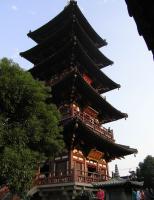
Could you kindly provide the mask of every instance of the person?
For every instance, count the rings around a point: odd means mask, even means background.
[[[97,193],[96,196],[98,199],[99,200],[104,200],[105,198],[105,194],[104,190],[103,190],[100,188]]]
[[[136,196],[136,200],[141,200],[141,195],[140,190],[137,190]]]
[[[144,199],[146,200],[150,200],[149,195],[149,191],[147,187],[144,191]]]
[[[151,194],[151,189],[150,188],[146,188],[144,192],[144,200],[150,200],[154,199],[154,195],[153,194],[153,198]]]
[[[132,192],[132,200],[136,200],[137,198],[136,199],[137,194],[135,189],[133,189]]]
[[[144,196],[144,191],[142,190],[140,190],[140,194],[141,198],[139,199],[144,200],[145,199]]]
[[[151,200],[153,200],[154,198],[154,190],[151,188],[149,188],[149,192]]]

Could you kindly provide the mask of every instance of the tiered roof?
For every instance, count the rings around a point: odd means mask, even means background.
[[[53,102],[59,107],[62,103],[70,104],[75,102],[83,109],[89,106],[96,110],[98,113],[98,119],[100,124],[114,121],[123,118],[127,118],[127,114],[121,112],[115,108],[100,95],[101,94],[120,87],[120,85],[116,83],[103,73],[100,69],[114,63],[104,55],[99,49],[101,47],[107,44],[94,30],[88,22],[80,10],[75,1],[71,1],[67,7],[57,16],[46,24],[33,32],[29,32],[28,36],[38,43],[37,45],[29,50],[20,54],[34,64],[34,67],[30,71],[35,78],[44,81],[52,87]],[[86,144],[86,138],[89,138],[89,142],[91,149],[95,143],[99,150],[108,151],[106,159],[113,159],[117,156],[119,157],[133,153],[136,153],[137,151],[126,146],[120,145],[106,139],[99,135],[95,135],[94,130],[89,129],[83,122],[79,120],[79,130],[87,132],[81,135],[78,133]],[[76,120],[76,118],[72,117],[64,125],[65,127],[64,132],[67,126],[71,128]],[[68,132],[65,136],[66,143],[70,142]],[[85,76],[87,80],[85,80]]]
[[[73,33],[72,32],[72,24],[64,26],[60,31],[52,33],[51,36],[45,39],[38,45],[27,51],[21,54],[24,57],[34,64],[38,63],[42,60],[54,53],[57,49],[61,49],[64,46],[69,42],[73,42],[75,43],[82,44],[82,49],[85,50],[98,67],[102,68],[112,64],[114,63],[110,60],[100,52],[93,42],[79,23],[74,22]],[[41,53],[42,49],[45,52]]]
[[[122,113],[116,109],[110,104],[106,101],[106,99],[100,96],[93,87],[90,86],[82,77],[78,72],[73,71],[65,76],[62,80],[59,80],[56,84],[52,86],[53,95],[53,99],[56,104],[59,105],[61,101],[73,102],[74,101],[79,105],[82,107],[86,107],[86,104],[90,106],[94,109],[99,111],[99,115],[98,116],[99,120],[103,123],[111,122],[120,119],[124,117],[127,118],[127,114],[123,113]],[[76,90],[72,93],[72,87]],[[71,87],[68,86],[73,86]]]
[[[125,179],[118,177],[114,177],[109,180],[104,182],[94,183],[93,182],[94,187],[99,188],[103,188],[107,190],[109,188],[117,188],[121,187],[129,189],[138,188],[138,189],[143,187],[144,182],[133,181],[129,179]]]
[[[104,158],[106,161],[110,161],[115,159],[118,158],[122,158],[127,155],[136,154],[137,152],[137,150],[128,146],[119,144],[114,142],[113,141],[106,138],[106,137],[92,129],[80,120],[78,118],[77,122],[75,118],[68,118],[62,122],[65,126],[64,133],[64,139],[68,147],[70,145],[71,137],[72,139],[72,134],[76,134],[75,143],[74,145],[78,145],[83,151],[88,153],[91,149],[95,149],[97,146],[97,150],[98,150],[105,153]],[[73,130],[74,132],[72,133],[72,128],[76,126],[77,123],[78,128]]]
[[[106,41],[101,38],[94,30],[83,15],[75,1],[72,1],[59,15],[40,28],[34,31],[29,33],[28,36],[38,43],[35,47],[25,52],[21,53],[21,55],[33,63],[34,63],[34,67],[30,71],[34,77],[38,78],[41,80],[49,80],[55,75],[60,74],[64,70],[70,70],[69,76],[68,80],[63,79],[61,83],[56,86],[55,87],[60,89],[59,85],[64,85],[68,88],[67,81],[69,85],[72,78],[73,79],[72,69],[78,72],[78,82],[80,87],[76,85],[79,93],[90,91],[88,93],[92,95],[89,99],[89,104],[94,106],[97,111],[104,114],[104,118],[103,123],[108,122],[127,117],[127,116],[116,109],[104,100],[99,94],[109,91],[116,88],[120,88],[120,85],[116,83],[106,76],[99,68],[105,67],[113,63],[105,56],[101,52],[98,48],[106,45]],[[82,77],[83,73],[86,73],[93,82],[92,87],[88,86]],[[56,95],[57,97],[58,90],[56,90]],[[55,104],[57,101],[55,98]],[[63,80],[65,80],[63,84]]]
[[[29,32],[28,36],[32,39],[38,43],[39,43],[50,36],[48,35],[51,35],[61,27],[61,25],[67,23],[71,18],[71,22],[75,22],[77,21],[86,32],[96,46],[99,48],[105,45],[106,45],[106,41],[101,38],[95,31],[91,26],[87,20],[84,16],[81,11],[77,5],[77,2],[73,1],[66,7],[65,8],[62,12],[49,22],[38,29],[32,32]]]

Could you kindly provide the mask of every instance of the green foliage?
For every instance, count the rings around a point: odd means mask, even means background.
[[[149,155],[143,160],[145,161],[141,162],[140,162],[138,167],[136,171],[137,177],[139,181],[144,181],[144,186],[150,188],[154,188],[154,157],[153,157]]]
[[[50,88],[45,87],[44,84],[33,79],[30,73],[23,71],[17,64],[5,58],[0,61],[0,161],[0,171],[2,177],[6,177],[11,190],[16,193],[21,193],[29,188],[36,168],[36,163],[41,160],[52,156],[56,153],[61,151],[64,147],[62,135],[60,134],[61,128],[59,125],[60,115],[55,105],[46,103],[47,99],[51,99],[51,92]]]
[[[36,154],[28,149],[19,146],[17,147],[6,147],[4,150],[3,154],[0,155],[1,162],[0,167],[1,171],[1,175],[2,177],[6,177],[9,184],[10,188],[13,193],[19,193],[19,195],[23,193],[24,192],[23,189],[27,191],[32,182],[32,179],[34,175],[34,170],[35,170],[37,154]]]

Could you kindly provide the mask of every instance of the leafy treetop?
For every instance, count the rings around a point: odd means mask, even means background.
[[[136,171],[136,174],[139,181],[144,181],[144,187],[147,188],[153,188],[154,190],[154,157],[153,157],[149,155],[143,160],[145,161],[141,162],[140,162],[138,167]]]
[[[42,83],[34,79],[29,72],[26,72],[19,67],[19,65],[4,57],[0,62],[0,161],[0,179],[6,180],[11,191],[15,193],[21,194],[30,187],[36,166],[37,162],[52,156],[62,150],[64,146],[62,135],[60,134],[61,128],[59,125],[60,115],[55,105],[47,103],[47,99],[51,99],[51,90]]]

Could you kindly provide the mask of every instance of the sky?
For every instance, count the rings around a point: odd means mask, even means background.
[[[138,153],[135,158],[134,155],[126,156],[125,159],[117,160],[113,161],[109,166],[110,172],[114,170],[114,165],[117,164],[121,175],[127,175],[129,170],[135,170],[139,162],[142,162],[147,155],[154,155],[154,92],[153,88],[154,84],[154,65],[152,53],[148,50],[143,38],[139,36],[134,19],[129,17],[125,1],[123,0],[78,0],[78,4],[83,13],[98,34],[108,42],[107,46],[102,48],[101,51],[110,59],[114,61],[114,65],[106,67],[103,71],[113,80],[121,85],[120,90],[114,90],[104,94],[110,103],[119,110],[128,114],[128,120],[124,119],[104,125],[114,130],[114,136],[117,143],[123,144],[138,149]],[[34,46],[36,44],[26,35],[30,30],[32,31],[46,23],[59,13],[66,5],[68,1],[66,0],[12,0],[0,0],[0,58],[5,57],[11,58],[26,70],[32,67],[32,64],[19,56],[19,52],[24,51]]]

